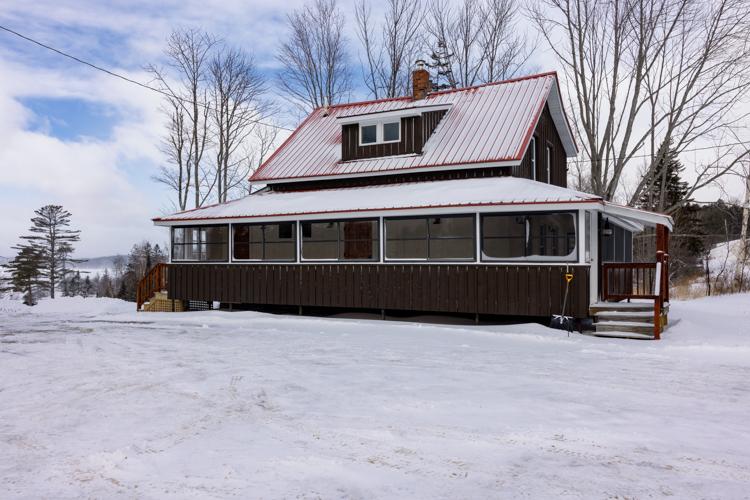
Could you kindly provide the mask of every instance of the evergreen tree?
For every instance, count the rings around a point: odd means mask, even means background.
[[[113,297],[113,286],[111,277],[110,277],[108,269],[105,269],[104,273],[98,280],[96,291],[97,297]]]
[[[81,290],[82,280],[81,281],[80,271],[76,271],[70,278],[67,288],[68,288],[69,296],[76,296],[80,294]]]
[[[695,267],[704,249],[704,231],[699,217],[700,207],[688,198],[688,183],[682,180],[681,175],[684,170],[676,151],[670,149],[665,157],[660,163],[648,185],[649,189],[645,190],[639,201],[639,207],[650,211],[660,211],[667,207],[682,204],[672,215],[674,221],[673,236],[670,241],[671,270],[673,275],[679,275]]]
[[[30,306],[36,305],[43,282],[41,278],[43,260],[38,250],[31,245],[21,245],[14,247],[18,252],[14,259],[2,266],[7,269],[10,275],[8,278],[3,279],[2,288],[3,291],[10,290],[17,292],[23,293],[23,303]]]
[[[93,292],[94,288],[91,280],[88,275],[84,279],[81,288],[80,295],[85,298],[89,297]]]
[[[126,284],[124,279],[120,279],[120,283],[116,297],[119,299],[124,300],[128,300],[128,294]]]
[[[55,298],[55,288],[68,272],[68,264],[75,261],[69,257],[73,250],[72,244],[80,239],[80,231],[68,229],[71,214],[58,205],[47,205],[35,211],[37,216],[31,219],[33,225],[29,230],[34,234],[21,237],[28,241],[39,255],[42,261],[41,272],[41,278],[45,282],[51,298]]]

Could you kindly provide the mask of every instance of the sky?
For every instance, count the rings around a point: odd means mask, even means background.
[[[73,226],[83,231],[75,256],[84,258],[127,252],[134,243],[147,240],[164,245],[168,239],[167,229],[153,227],[151,218],[171,212],[171,194],[152,178],[166,161],[159,147],[164,128],[164,116],[160,111],[161,95],[83,66],[0,30],[0,229],[0,256],[11,256],[19,235],[26,233],[34,210],[46,204],[61,204],[72,213]],[[174,27],[202,28],[229,43],[251,50],[261,71],[272,83],[279,66],[275,56],[288,12],[302,4],[302,0],[280,2],[271,0],[170,0],[166,1],[112,0],[105,2],[93,0],[0,0],[0,24],[145,84],[151,80],[143,68],[148,64],[163,64],[165,40]],[[544,71],[556,69],[549,54],[540,47],[530,64]],[[356,43],[350,2],[340,2],[348,20],[349,40]],[[281,118],[281,124],[292,128],[297,124],[290,118]],[[705,197],[715,199],[717,194],[709,191]]]

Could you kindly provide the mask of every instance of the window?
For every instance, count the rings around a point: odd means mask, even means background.
[[[487,260],[511,260],[572,261],[576,260],[575,213],[551,213],[549,214],[502,214],[482,216],[482,257]]]
[[[537,180],[536,170],[537,166],[536,141],[536,137],[532,136],[530,144],[530,156],[531,172],[531,176],[532,180]]]
[[[400,122],[392,122],[388,123],[383,123],[383,142],[396,142],[400,140]]]
[[[377,142],[377,125],[369,125],[365,126],[362,126],[360,130],[361,132],[361,144],[372,144]]]
[[[360,146],[394,142],[400,142],[400,134],[401,124],[400,120],[388,122],[382,122],[371,124],[360,124]]]
[[[546,173],[546,182],[551,184],[551,175],[552,153],[553,151],[552,146],[548,145],[546,147],[545,163],[546,169],[545,167]]]
[[[172,259],[188,261],[228,261],[228,226],[191,226],[189,227],[173,227],[172,232]]]
[[[281,222],[270,224],[233,224],[233,258],[238,260],[296,261],[296,222]]]
[[[475,219],[472,214],[462,216],[451,216],[385,219],[386,243],[386,258],[397,260],[475,260]]]
[[[302,258],[306,260],[357,260],[372,261],[379,260],[379,251],[378,220],[359,220],[302,222]]]

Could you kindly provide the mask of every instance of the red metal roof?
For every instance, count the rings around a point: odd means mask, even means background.
[[[486,163],[499,163],[516,164],[521,160],[545,103],[549,101],[553,117],[569,157],[576,154],[575,145],[564,114],[555,72],[460,89],[432,93],[420,101],[405,97],[338,105],[313,111],[250,179],[254,182],[271,182],[285,180],[305,180],[318,177],[376,175],[400,170],[435,169],[442,167]],[[449,105],[449,109],[425,145],[421,154],[347,161],[341,161],[341,124],[338,118],[437,105]]]

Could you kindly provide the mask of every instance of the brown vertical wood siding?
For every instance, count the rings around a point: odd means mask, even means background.
[[[537,180],[545,180],[545,170],[547,150],[548,145],[552,147],[551,179],[551,184],[567,188],[567,160],[565,150],[551,116],[548,105],[546,103],[534,133],[536,138],[537,156]],[[531,164],[531,151],[527,150],[520,165],[514,168],[513,176],[532,179]]]
[[[170,298],[185,300],[218,301],[227,303],[269,305],[292,305],[357,309],[373,309],[544,317],[560,313],[565,288],[564,273],[571,268],[575,277],[571,284],[567,315],[587,317],[589,304],[589,267],[556,265],[523,266],[511,265],[448,265],[390,264],[368,265],[332,264],[278,265],[171,264],[169,268],[168,291]]]
[[[446,111],[442,110],[427,112],[420,116],[405,117],[401,119],[401,140],[398,142],[359,146],[359,124],[342,125],[342,161],[410,154],[418,154],[422,152],[423,146],[434,130]]]

